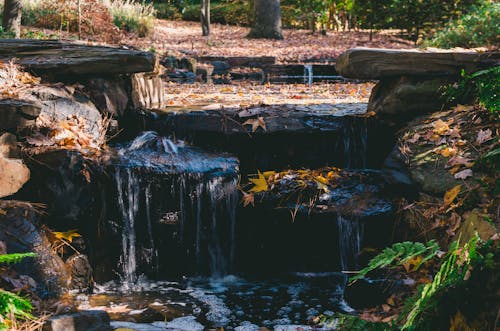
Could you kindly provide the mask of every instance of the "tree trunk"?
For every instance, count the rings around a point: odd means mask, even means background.
[[[4,6],[3,15],[2,25],[5,31],[13,32],[16,38],[20,38],[22,6],[21,0],[5,0]]]
[[[254,38],[260,38],[283,39],[280,6],[280,0],[254,0],[254,21],[250,33],[247,37]]]
[[[210,0],[202,0],[201,3],[201,10],[200,14],[202,29],[202,35],[205,36],[209,36],[210,34]]]

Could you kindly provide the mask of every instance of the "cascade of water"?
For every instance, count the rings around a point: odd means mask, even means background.
[[[359,221],[355,219],[353,220],[345,218],[339,215],[337,216],[337,220],[339,236],[339,247],[341,267],[343,271],[348,271],[356,268],[356,258],[359,253],[361,249],[361,244],[363,236],[363,225]]]
[[[133,283],[136,279],[136,270],[137,266],[136,257],[136,243],[135,220],[139,207],[139,196],[140,192],[139,187],[139,179],[133,174],[131,169],[122,170],[118,168],[115,174],[118,194],[118,203],[122,216],[122,251],[121,262],[124,280],[128,283]]]
[[[304,84],[306,84],[310,87],[312,86],[314,77],[313,72],[313,65],[311,64],[304,64]]]
[[[344,119],[343,134],[342,132],[343,139],[342,139],[345,161],[346,159],[346,168],[366,168],[366,159],[367,139],[368,133],[366,119],[357,117],[347,117]]]

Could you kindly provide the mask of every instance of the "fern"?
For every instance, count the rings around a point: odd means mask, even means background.
[[[8,254],[0,255],[0,264],[10,264],[17,263],[24,259],[25,258],[30,257],[34,257],[37,255],[34,253],[15,253],[11,254]]]
[[[337,330],[342,331],[342,330],[349,331],[389,331],[398,330],[397,326],[393,322],[392,324],[380,322],[372,322],[364,320],[356,316],[348,315],[338,313],[332,316],[319,316],[319,322],[324,326]]]
[[[357,275],[350,278],[351,283],[366,276],[370,272],[376,269],[384,268],[390,266],[394,267],[403,265],[413,259],[420,256],[422,258],[415,267],[416,270],[424,263],[433,258],[437,254],[439,247],[435,240],[432,240],[425,244],[418,242],[405,242],[393,244],[391,247],[386,248],[369,262],[368,266],[362,269]]]
[[[30,319],[33,317],[30,313],[33,307],[28,300],[16,294],[0,289],[0,331],[7,330],[9,326],[7,322],[17,318],[24,319]],[[10,254],[0,255],[0,264],[6,264],[17,263],[24,259],[24,258],[37,256],[33,253],[16,253]]]
[[[472,261],[476,259],[477,253],[477,244],[480,236],[476,235],[461,249],[458,240],[451,244],[448,252],[432,282],[421,287],[414,299],[417,298],[412,304],[411,309],[406,317],[406,321],[401,330],[406,330],[414,328],[419,318],[425,311],[432,307],[435,296],[439,291],[447,287],[457,285],[464,281],[465,276],[470,267]]]

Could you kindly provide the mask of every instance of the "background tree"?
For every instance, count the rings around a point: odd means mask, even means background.
[[[283,39],[282,28],[280,4],[280,0],[254,0],[254,19],[250,33],[248,36],[251,38],[260,38]]]
[[[205,36],[209,36],[210,34],[210,0],[201,0],[200,16],[201,20],[202,30],[202,35]]]
[[[12,32],[16,38],[20,38],[21,23],[22,7],[21,0],[5,0],[3,14],[2,25],[5,31]]]

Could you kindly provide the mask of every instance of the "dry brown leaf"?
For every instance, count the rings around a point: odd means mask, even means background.
[[[243,192],[243,197],[242,201],[243,203],[243,207],[246,207],[250,205],[255,206],[255,200],[254,195],[253,193],[249,193]]]
[[[492,132],[490,129],[482,130],[483,129],[479,130],[476,140],[476,143],[480,145],[489,140],[492,138]]]
[[[456,173],[454,176],[454,178],[459,179],[465,179],[472,176],[473,174],[472,170],[470,169],[466,169]]]
[[[259,117],[256,119],[250,119],[244,122],[243,125],[251,125],[252,127],[252,132],[256,132],[256,130],[260,127],[265,131],[267,131],[266,125],[265,121],[263,117]]]

